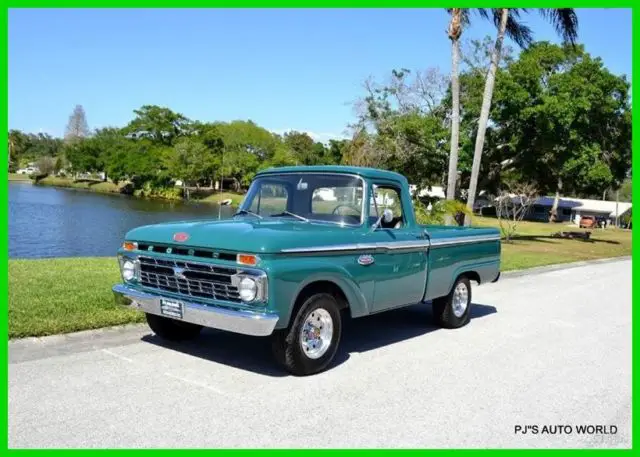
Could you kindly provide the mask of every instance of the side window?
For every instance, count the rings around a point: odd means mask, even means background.
[[[400,192],[397,188],[389,186],[376,186],[370,200],[370,208],[369,213],[375,220],[383,213],[384,209],[391,209],[393,216],[393,221],[387,225],[383,222],[382,227],[387,228],[400,228],[404,226],[406,222],[402,209],[402,202],[400,196]]]
[[[282,184],[270,183],[261,184],[259,194],[254,197],[250,209],[251,211],[263,216],[267,216],[281,213],[287,209],[287,203],[288,195],[286,187]]]

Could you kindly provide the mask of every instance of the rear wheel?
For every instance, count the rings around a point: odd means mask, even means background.
[[[326,369],[332,361],[337,351],[341,336],[342,326],[341,312],[337,301],[331,294],[319,293],[313,295],[306,300],[292,319],[291,323],[287,329],[277,330],[272,337],[272,351],[276,360],[290,373],[297,376],[304,376],[314,374]]]
[[[146,313],[146,319],[149,326],[154,333],[161,338],[171,341],[180,341],[193,339],[198,336],[202,329],[202,326],[169,318],[156,315],[150,313]]]
[[[432,306],[434,319],[438,325],[447,328],[458,328],[467,324],[470,320],[471,302],[472,297],[470,280],[465,276],[460,276],[456,281],[448,295],[433,300]]]

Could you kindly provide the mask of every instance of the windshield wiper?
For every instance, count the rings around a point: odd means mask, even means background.
[[[271,217],[276,217],[284,215],[289,215],[297,218],[306,222],[309,222],[309,219],[291,212],[285,210],[281,213],[277,214],[272,214]]]
[[[261,219],[263,219],[263,216],[260,215],[249,210],[244,209],[240,209],[232,216],[234,216],[242,214],[249,214],[257,217]]]

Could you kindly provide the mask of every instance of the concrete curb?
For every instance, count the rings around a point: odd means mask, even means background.
[[[65,333],[34,337],[34,336],[18,338],[13,338],[8,341],[9,346],[32,345],[44,345],[66,343],[72,343],[76,341],[86,342],[93,339],[115,337],[144,329],[148,325],[145,323],[133,323],[121,325]]]
[[[622,256],[618,257],[614,257],[567,263],[555,264],[519,270],[502,271],[500,279],[530,275],[540,274],[550,272],[589,266],[595,264],[601,264],[612,263],[631,260],[632,256]]]
[[[146,323],[140,323],[136,324],[128,324],[54,335],[39,337],[29,337],[10,339],[9,346],[17,349],[22,346],[29,346],[36,345],[42,347],[46,345],[67,345],[84,344],[98,339],[105,340],[109,340],[150,332]],[[569,269],[588,266],[595,264],[603,264],[631,260],[631,256],[617,257],[551,265],[519,270],[503,271],[498,282],[505,279]]]

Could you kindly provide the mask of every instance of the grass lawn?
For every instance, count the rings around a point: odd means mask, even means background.
[[[111,286],[120,281],[117,259],[109,258],[20,259],[9,259],[9,338],[56,334],[143,321],[143,315],[133,310],[117,307],[114,303]]]
[[[9,338],[41,336],[145,321],[143,314],[137,311],[117,307],[114,303],[111,287],[120,280],[116,258],[66,258],[62,259],[9,259]],[[594,230],[590,241],[554,239],[549,236],[557,231],[570,229],[563,224],[553,224],[522,222],[520,228],[520,237],[512,242],[502,244],[502,270],[507,271],[545,265],[627,255],[631,255],[631,231],[618,229]],[[474,226],[497,226],[497,220],[490,218],[476,218]]]
[[[11,181],[30,181],[30,179],[29,175],[24,174],[10,173],[8,175],[8,180]]]
[[[523,221],[518,226],[516,238],[510,243],[502,242],[502,271],[529,268],[539,266],[596,259],[631,255],[631,230],[627,230],[611,228],[603,229],[593,229],[590,240],[586,241],[575,239],[559,239],[550,237],[554,233],[560,231],[588,231],[563,223],[546,223]],[[473,226],[486,226],[499,227],[497,219],[486,217],[475,217]]]
[[[217,192],[217,191],[207,196],[201,198],[200,199],[196,192],[193,198],[199,201],[211,203],[218,203],[224,200],[231,199],[232,201],[232,205],[235,206],[239,205],[244,198],[246,194],[227,191]]]

